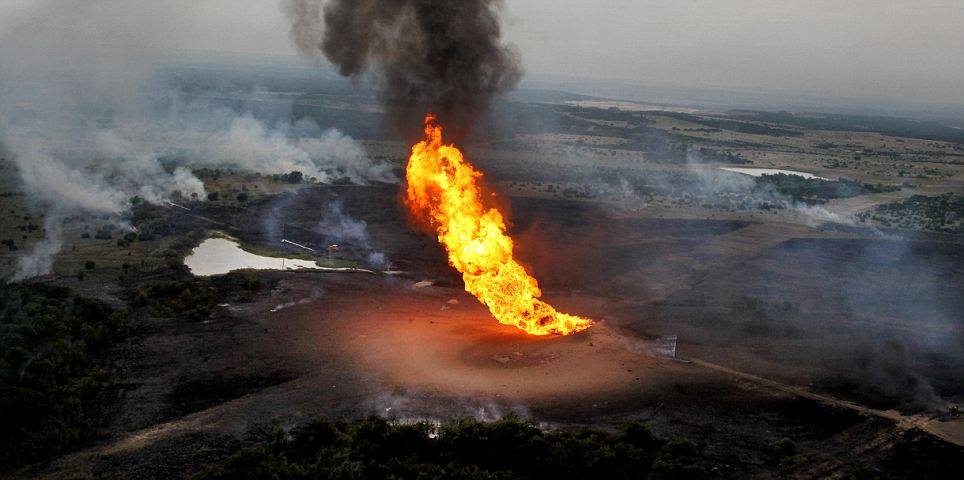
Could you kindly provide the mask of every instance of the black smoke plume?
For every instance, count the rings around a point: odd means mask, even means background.
[[[500,0],[328,0],[288,0],[286,11],[292,23],[292,36],[301,53],[313,57],[320,53],[336,66],[341,74],[356,80],[371,70],[383,84],[386,113],[395,128],[408,139],[419,136],[425,113],[435,113],[446,127],[447,138],[465,136],[493,96],[513,88],[521,77],[519,56],[515,48],[502,42],[499,16]]]

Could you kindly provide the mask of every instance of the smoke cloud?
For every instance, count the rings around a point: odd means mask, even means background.
[[[498,11],[502,2],[498,0],[332,0],[322,5],[322,0],[287,0],[285,10],[291,21],[291,36],[302,54],[312,58],[321,54],[336,66],[342,75],[356,79],[373,69],[384,86],[384,103],[389,117],[398,131],[408,138],[416,137],[421,130],[422,119],[426,113],[434,113],[446,127],[447,135],[464,136],[493,96],[511,89],[518,83],[522,74],[517,49],[502,42]]]
[[[120,222],[130,209],[130,198],[137,196],[157,205],[177,194],[204,200],[204,184],[190,172],[192,167],[232,167],[269,175],[298,171],[322,183],[346,177],[357,183],[396,181],[390,165],[372,161],[360,144],[336,130],[324,131],[310,120],[292,120],[293,103],[280,102],[273,118],[260,117],[254,106],[265,96],[254,92],[183,92],[166,70],[174,60],[156,46],[158,25],[176,26],[184,20],[165,7],[108,0],[84,2],[37,2],[21,21],[0,35],[0,150],[15,164],[23,190],[35,201],[59,214],[48,216],[48,222],[81,212],[105,214]],[[20,263],[17,279],[49,272],[52,257],[61,246],[58,225],[47,225],[47,237]]]
[[[63,218],[59,212],[49,212],[44,222],[45,238],[35,245],[30,255],[19,258],[12,281],[18,281],[45,274],[51,271],[55,255],[62,249],[62,224]]]
[[[359,251],[367,265],[374,268],[387,268],[389,263],[384,253],[374,250],[370,245],[370,239],[366,221],[353,218],[344,212],[344,206],[342,200],[336,200],[328,204],[327,213],[318,227],[318,232],[335,242],[347,243],[350,248]]]

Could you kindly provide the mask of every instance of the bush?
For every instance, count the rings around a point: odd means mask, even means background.
[[[125,314],[99,302],[75,296],[65,288],[35,285],[0,285],[0,342],[4,346],[0,352],[0,472],[8,470],[77,448],[92,439],[102,415],[103,407],[112,397],[112,378],[102,358],[103,352],[120,337],[124,329]]]
[[[181,315],[193,320],[202,320],[208,318],[222,299],[229,298],[232,291],[242,290],[248,292],[254,292],[262,288],[262,283],[256,275],[250,272],[234,272],[221,277],[210,279],[197,279],[154,283],[137,289],[134,294],[132,304],[137,307],[150,306],[157,314],[165,316],[176,316]],[[249,297],[239,294],[234,296],[235,302]]]
[[[783,437],[769,444],[767,448],[767,461],[773,465],[790,464],[797,463],[800,459],[797,453],[795,442],[789,438]]]
[[[299,171],[292,171],[292,172],[285,174],[280,175],[279,180],[282,182],[292,184],[298,184],[303,183],[304,179],[304,175]]]
[[[105,226],[98,230],[95,235],[95,239],[108,240],[113,238],[112,231],[113,227],[109,226]]]
[[[771,175],[763,175],[754,179],[759,188],[764,189],[772,186],[780,193],[789,197],[796,201],[804,202],[808,204],[816,204],[825,203],[828,199],[846,198],[869,194],[899,191],[900,185],[877,185],[858,182],[840,178],[835,181],[830,181],[804,177],[796,175],[779,173]]]
[[[698,447],[688,439],[667,443],[659,452],[653,463],[652,470],[649,478],[653,480],[697,480],[708,479],[709,475],[701,460],[701,456]]]
[[[373,478],[418,479],[425,478],[482,479],[550,478],[559,480],[593,478],[620,479],[703,479],[708,477],[698,447],[689,441],[664,443],[653,438],[645,426],[630,423],[617,435],[595,430],[561,431],[545,431],[528,421],[509,418],[493,422],[470,420],[455,421],[438,427],[424,423],[402,425],[375,419],[361,422],[315,423],[308,425],[291,437],[277,430],[270,441],[238,453],[222,464],[208,468],[196,475],[197,479],[293,478]]]

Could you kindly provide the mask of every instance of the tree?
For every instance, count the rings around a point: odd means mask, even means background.
[[[282,181],[292,184],[298,184],[303,183],[304,179],[302,172],[298,171],[293,171],[289,173],[282,175]]]

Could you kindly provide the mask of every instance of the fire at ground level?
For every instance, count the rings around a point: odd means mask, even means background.
[[[960,422],[932,421],[941,400],[958,401],[963,363],[954,350],[924,347],[960,342],[959,305],[963,261],[960,244],[931,241],[901,243],[791,224],[766,224],[721,220],[669,220],[640,218],[577,202],[514,199],[512,213],[520,257],[538,271],[548,299],[561,309],[603,320],[589,331],[565,338],[535,338],[495,322],[464,290],[433,239],[411,233],[394,209],[394,187],[309,188],[287,198],[279,219],[295,237],[299,226],[315,221],[318,208],[338,198],[350,215],[367,221],[372,247],[385,253],[408,276],[266,272],[257,275],[270,289],[249,302],[227,302],[209,320],[149,319],[122,350],[123,398],[100,443],[26,474],[38,477],[79,474],[165,478],[188,471],[250,443],[276,426],[294,427],[312,418],[353,418],[377,415],[398,419],[474,416],[492,418],[514,412],[556,426],[614,426],[628,420],[647,421],[660,436],[688,436],[700,443],[718,475],[740,478],[764,471],[766,445],[782,437],[792,438],[805,459],[787,473],[810,478],[845,473],[855,464],[879,466],[900,475],[898,457],[917,456],[959,466],[961,448],[928,432],[938,430],[950,440],[960,439]],[[182,221],[206,223],[203,217],[215,217],[238,238],[257,245],[274,245],[270,230],[247,217],[272,210],[268,203],[237,210],[200,212]],[[648,338],[678,334],[678,356],[692,363],[647,354]],[[422,280],[432,280],[433,287],[412,288]],[[931,298],[930,302],[907,302],[905,298]]]

